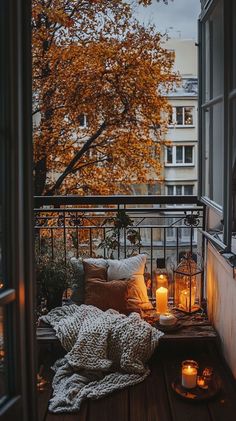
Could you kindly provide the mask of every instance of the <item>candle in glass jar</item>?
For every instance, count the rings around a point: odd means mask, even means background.
[[[167,312],[168,294],[168,289],[163,287],[161,287],[156,290],[156,306],[157,312],[162,313],[160,314],[165,313]]]
[[[188,389],[192,389],[192,388],[196,387],[197,381],[197,363],[188,361],[182,363],[182,386]]]

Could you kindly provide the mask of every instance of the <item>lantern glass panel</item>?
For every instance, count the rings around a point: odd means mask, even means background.
[[[201,280],[202,270],[192,258],[189,254],[188,256],[183,258],[178,266],[174,272],[174,282],[175,292],[174,297],[175,301],[175,305],[178,309],[188,313],[191,313],[198,310],[200,308],[201,288]]]

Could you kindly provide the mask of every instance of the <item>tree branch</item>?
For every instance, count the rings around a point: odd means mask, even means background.
[[[70,162],[64,171],[59,177],[56,182],[54,186],[45,193],[46,197],[52,195],[56,192],[63,182],[64,180],[67,176],[69,174],[73,171],[75,165],[83,155],[89,148],[92,143],[102,134],[106,127],[106,123],[104,121],[102,124],[95,134],[90,137],[79,151]]]

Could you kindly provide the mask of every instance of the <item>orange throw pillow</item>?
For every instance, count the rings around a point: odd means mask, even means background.
[[[87,280],[85,288],[85,305],[92,305],[104,311],[109,309],[113,309],[121,313],[128,314],[132,311],[138,311],[135,307],[131,308],[127,300],[128,296],[129,285],[129,281],[117,280],[105,282],[98,279],[91,279]]]
[[[86,282],[91,279],[96,279],[105,282],[107,281],[107,267],[97,265],[90,263],[84,261],[83,263],[85,275],[85,278]]]

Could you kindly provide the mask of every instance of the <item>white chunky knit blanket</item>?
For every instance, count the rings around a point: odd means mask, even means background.
[[[45,322],[50,323],[55,330],[62,345],[68,353],[63,359],[57,361],[54,366],[55,375],[53,381],[53,395],[49,405],[49,410],[54,413],[63,412],[75,412],[79,410],[82,402],[85,398],[97,399],[114,391],[143,381],[149,373],[149,369],[145,365],[155,348],[162,333],[142,320],[137,313],[132,313],[127,317],[112,310],[104,312],[92,306],[80,305],[82,306],[72,305],[53,309],[50,313],[40,318]]]

